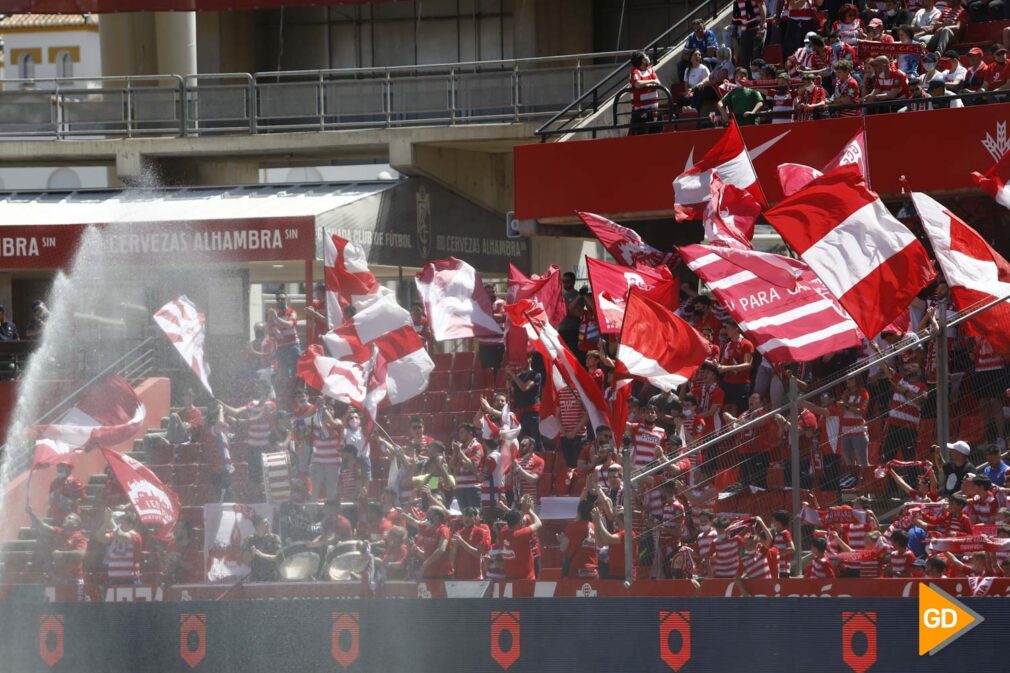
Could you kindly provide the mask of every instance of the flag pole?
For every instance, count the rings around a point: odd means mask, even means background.
[[[939,330],[937,336],[937,377],[936,400],[937,424],[937,441],[945,460],[949,460],[947,445],[949,441],[949,369],[947,323],[947,311],[948,299],[944,298],[937,305],[937,318]]]
[[[798,578],[801,574],[802,544],[802,527],[799,515],[801,511],[799,429],[799,393],[796,373],[790,377],[789,393],[790,397],[790,422],[789,437],[791,460],[791,497],[793,513],[793,537],[795,548],[792,560],[792,575]]]

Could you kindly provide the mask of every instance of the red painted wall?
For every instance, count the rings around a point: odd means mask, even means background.
[[[942,110],[745,127],[743,133],[764,191],[772,203],[782,198],[775,169],[782,163],[800,163],[819,168],[832,159],[865,123],[872,187],[885,197],[900,195],[899,177],[905,175],[915,191],[976,190],[968,174],[988,169],[994,161],[984,142],[1004,150],[1010,147],[1006,130],[1010,114],[1010,104],[968,107],[960,110]],[[613,214],[671,212],[673,205],[672,180],[714,144],[722,130],[705,130],[630,137],[521,145],[514,149],[515,212],[522,219],[572,217],[576,209]]]

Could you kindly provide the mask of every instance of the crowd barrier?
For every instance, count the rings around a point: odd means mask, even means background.
[[[46,671],[80,671],[109,673],[214,671],[250,673],[290,671],[491,672],[611,671],[760,672],[807,671],[870,673],[960,672],[1005,669],[1005,652],[1000,639],[1010,626],[1010,612],[1003,601],[980,598],[963,599],[986,620],[934,656],[918,657],[916,601],[891,598],[788,599],[756,598],[743,600],[651,598],[573,599],[506,599],[442,601],[399,600],[207,601],[95,604],[46,604],[9,602],[0,605],[0,670],[22,673]]]

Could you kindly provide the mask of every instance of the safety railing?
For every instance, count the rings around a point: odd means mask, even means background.
[[[836,394],[843,389],[848,379],[865,377],[869,373],[878,371],[885,362],[896,368],[912,350],[924,350],[925,366],[921,366],[925,390],[908,402],[919,407],[922,416],[917,433],[929,433],[926,439],[918,438],[913,446],[888,444],[886,435],[881,438],[880,459],[890,458],[909,461],[916,459],[933,461],[934,456],[922,456],[921,445],[939,445],[943,461],[950,458],[946,445],[952,438],[997,446],[1005,452],[1005,436],[1010,425],[1002,407],[1008,395],[1002,368],[989,375],[977,371],[963,352],[965,341],[954,337],[961,326],[1010,300],[1010,295],[968,307],[955,314],[944,300],[935,305],[935,325],[901,339],[871,356],[861,359],[834,376],[803,382],[795,375],[784,382],[782,403],[763,413],[731,423],[703,437],[675,455],[668,455],[634,471],[626,452],[624,468],[632,487],[625,490],[624,530],[631,530],[635,495],[644,486],[658,489],[667,483],[688,478],[692,486],[703,490],[714,485],[720,476],[732,470],[741,470],[741,485],[747,486],[746,461],[740,451],[747,443],[760,441],[758,434],[767,423],[784,425],[788,436],[784,480],[790,490],[795,548],[793,572],[798,574],[803,548],[803,533],[798,515],[805,490],[825,483],[809,473],[810,460],[800,460],[799,416],[802,409],[823,403],[822,394]],[[891,397],[885,386],[882,399],[876,388],[872,389],[867,425],[884,424],[889,413]],[[661,528],[663,524],[654,524],[636,533],[643,541]],[[686,460],[693,467],[686,476],[676,465],[684,466]],[[824,440],[809,450],[822,453]],[[834,480],[830,487],[841,490]],[[764,516],[771,512],[753,512]]]
[[[0,137],[50,138],[99,137],[188,136],[246,134],[408,126],[520,122],[548,117],[596,86],[627,52],[599,52],[534,58],[409,66],[258,73],[226,73],[132,77],[6,80],[0,95]]]

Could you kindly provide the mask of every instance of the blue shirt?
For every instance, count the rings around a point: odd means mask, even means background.
[[[690,53],[697,49],[704,56],[709,48],[718,48],[718,43],[714,31],[710,30],[706,30],[700,39],[693,31],[688,37],[686,47],[686,51]]]
[[[907,531],[909,540],[908,544],[908,548],[914,553],[917,558],[926,558],[926,548],[927,532],[922,528],[918,526],[914,526]]]
[[[993,484],[1001,487],[1005,486],[1007,470],[1010,468],[1006,463],[1002,461],[995,467],[987,463],[982,470],[983,474],[990,479]]]

